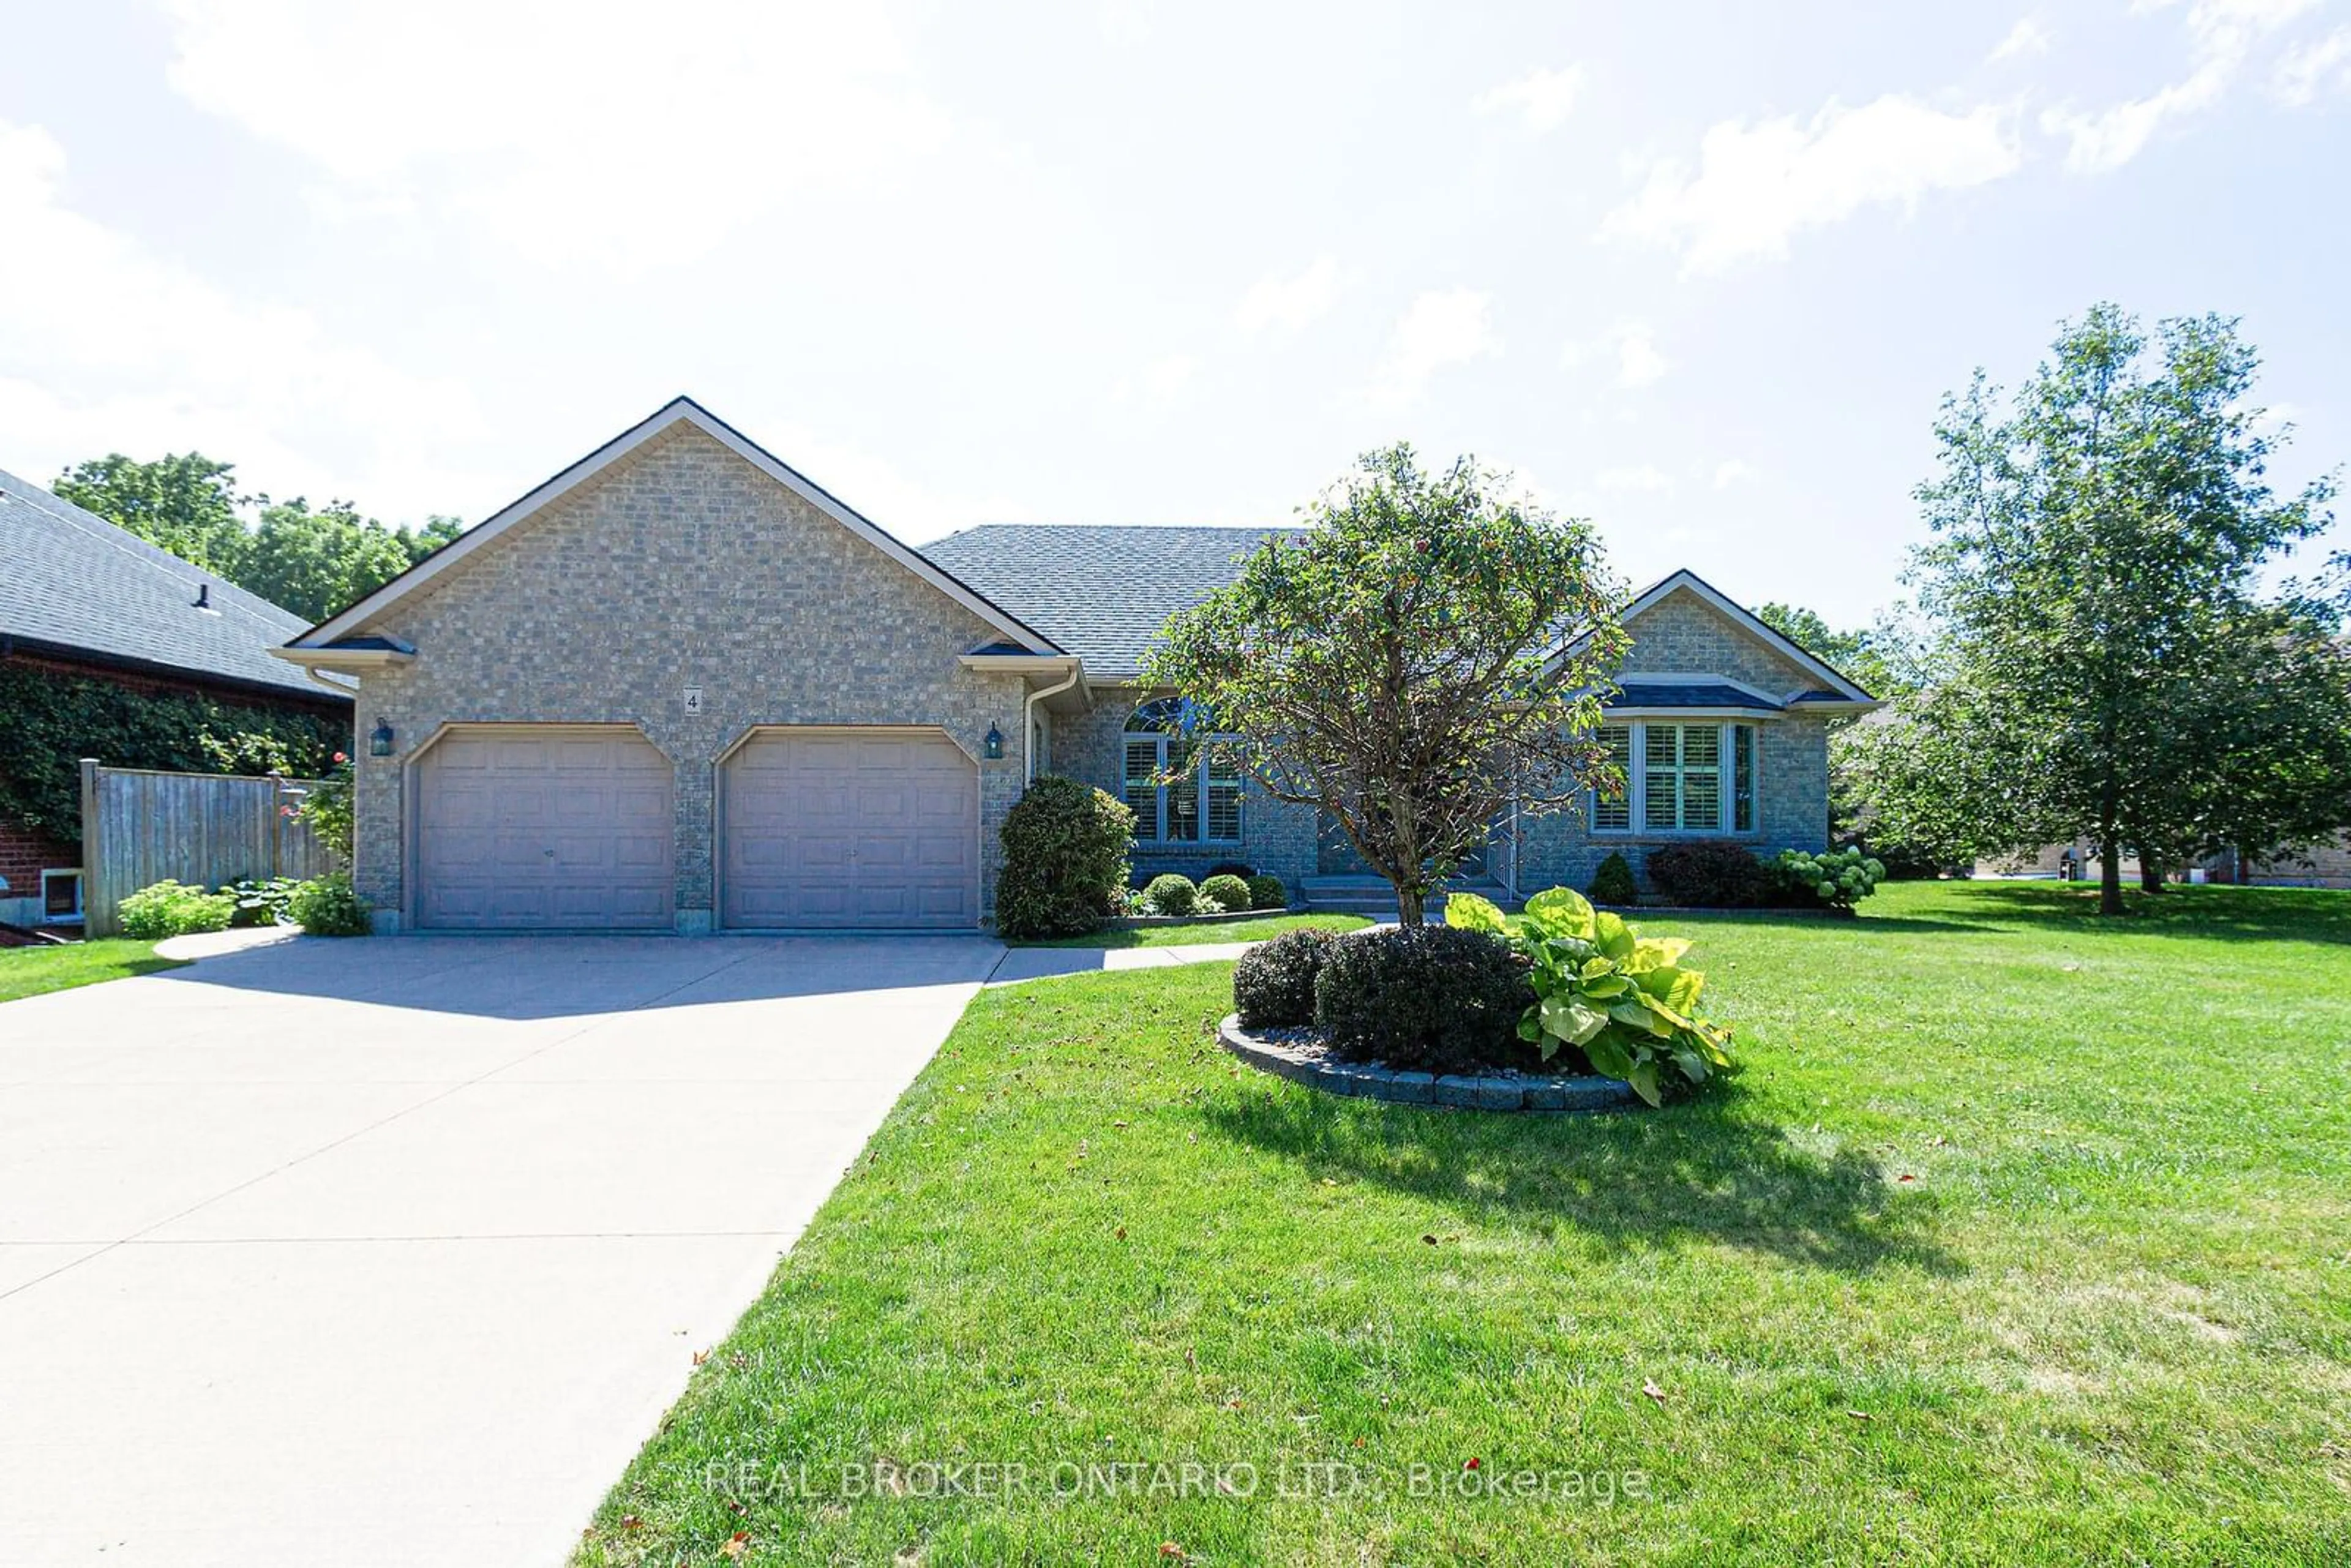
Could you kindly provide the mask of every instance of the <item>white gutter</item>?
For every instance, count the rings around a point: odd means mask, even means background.
[[[1034,707],[1040,700],[1069,691],[1083,678],[1082,662],[1074,658],[1070,661],[1068,676],[1056,685],[1030,692],[1024,704],[1024,727],[1022,737],[1025,773],[1024,785],[1034,781],[1036,775],[1036,759]]]

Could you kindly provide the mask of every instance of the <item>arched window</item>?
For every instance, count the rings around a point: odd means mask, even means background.
[[[1216,733],[1210,715],[1182,698],[1164,697],[1142,704],[1125,723],[1123,796],[1135,816],[1137,840],[1147,843],[1238,843],[1241,838],[1241,780],[1225,736]]]

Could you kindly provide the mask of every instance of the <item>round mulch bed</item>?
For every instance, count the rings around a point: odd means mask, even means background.
[[[1335,1059],[1314,1030],[1296,1028],[1253,1032],[1241,1028],[1237,1015],[1228,1015],[1217,1027],[1223,1047],[1250,1065],[1290,1080],[1334,1093],[1406,1103],[1504,1112],[1593,1112],[1639,1105],[1638,1095],[1623,1081],[1593,1075],[1545,1075],[1498,1070],[1478,1075],[1442,1075]]]

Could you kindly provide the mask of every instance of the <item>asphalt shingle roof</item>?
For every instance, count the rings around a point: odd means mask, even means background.
[[[1762,699],[1734,685],[1708,683],[1663,683],[1637,680],[1627,674],[1621,695],[1610,706],[1629,707],[1744,709],[1763,712],[1783,711],[1779,704]]]
[[[303,619],[190,564],[37,486],[0,470],[0,636],[327,700],[332,695],[294,666],[269,656],[266,650],[288,641],[307,628]],[[196,609],[200,591],[208,583],[210,610]]]
[[[1060,525],[986,525],[957,533],[922,549],[933,562],[1026,624],[1083,659],[1090,674],[1100,676],[1131,675],[1166,620],[1237,578],[1243,559],[1270,538],[1293,536],[1296,528]]]

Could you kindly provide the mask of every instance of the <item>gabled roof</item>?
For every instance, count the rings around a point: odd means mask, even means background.
[[[689,397],[680,396],[643,421],[573,464],[363,599],[290,641],[285,657],[298,657],[300,652],[327,650],[492,541],[659,436],[680,425],[689,425],[720,443],[829,517],[950,597],[1025,652],[1058,653],[1065,650],[762,448]]]
[[[1172,526],[985,525],[949,536],[925,548],[930,559],[1052,637],[1062,648],[1082,657],[1092,676],[1113,679],[1133,675],[1166,621],[1238,578],[1243,559],[1270,539],[1295,537],[1299,528]]]
[[[1635,597],[1619,617],[1627,626],[1640,615],[1678,591],[1689,591],[1818,680],[1822,688],[1803,695],[1805,702],[1874,705],[1878,701],[1855,683],[1686,569],[1677,571]]]
[[[302,629],[301,618],[161,549],[36,485],[0,471],[0,636],[26,646],[161,673],[174,673],[322,702],[337,701],[337,695],[269,655],[268,649]]]

